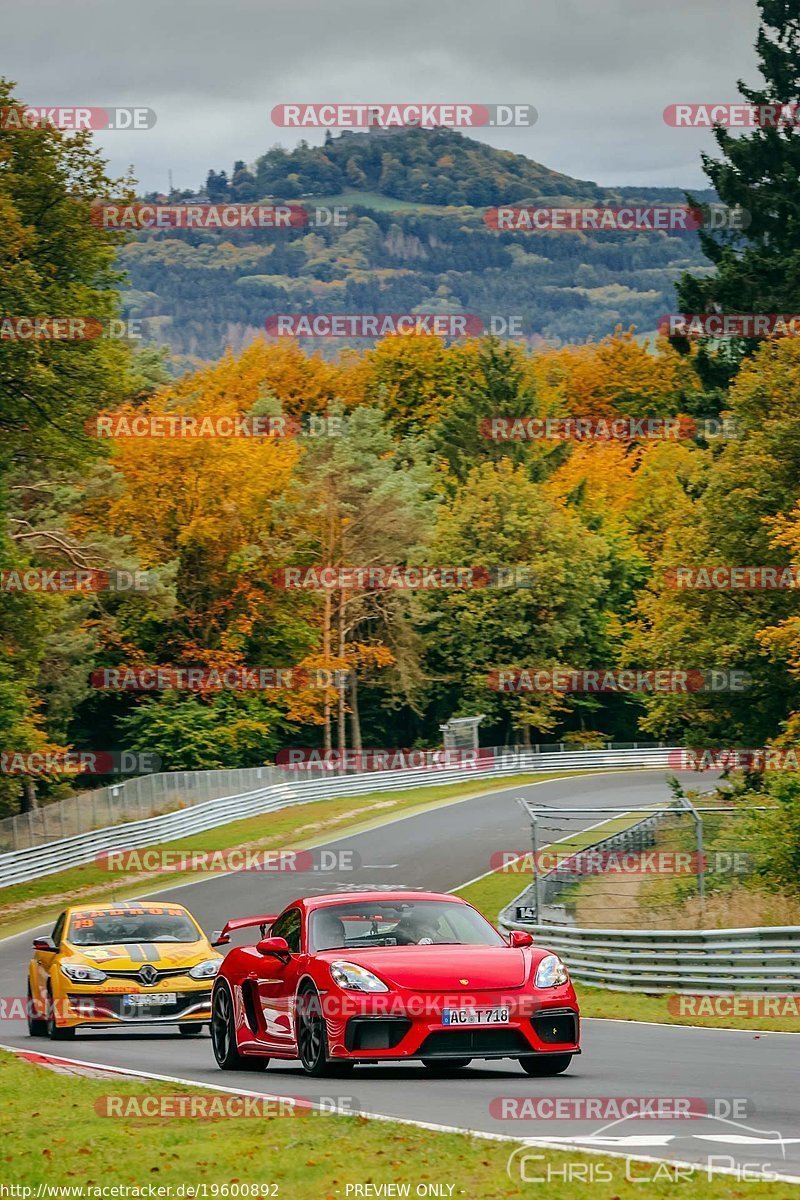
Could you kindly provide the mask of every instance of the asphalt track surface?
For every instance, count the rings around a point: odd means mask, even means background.
[[[265,1072],[239,1075],[217,1070],[209,1038],[182,1039],[174,1031],[136,1030],[83,1031],[70,1043],[28,1038],[23,1021],[0,1021],[0,1045],[242,1091],[321,1098],[338,1097],[342,1108],[451,1127],[671,1161],[697,1163],[700,1180],[712,1159],[717,1166],[800,1179],[800,1035],[719,1030],[587,1019],[583,1024],[583,1052],[564,1075],[549,1079],[529,1078],[514,1061],[477,1062],[450,1078],[435,1078],[421,1064],[360,1067],[345,1079],[309,1079],[296,1064],[272,1061]],[[346,875],[316,873],[303,875],[238,873],[210,876],[196,883],[152,894],[188,905],[206,931],[218,928],[231,916],[277,912],[300,893],[329,892],[355,887],[404,887],[448,891],[489,871],[493,852],[530,846],[529,826],[517,799],[524,796],[554,806],[645,806],[668,799],[667,771],[606,772],[505,789],[396,819],[384,826],[327,842],[327,847],[356,851],[362,865]],[[527,1098],[650,1097],[691,1097],[699,1116],[688,1120],[500,1119],[489,1111],[497,1097]],[[24,996],[31,931],[0,942],[0,996]],[[527,1167],[530,1174],[545,1169],[538,1161]],[[587,826],[602,818],[600,813],[581,822]],[[686,775],[686,783],[697,787],[697,775]]]

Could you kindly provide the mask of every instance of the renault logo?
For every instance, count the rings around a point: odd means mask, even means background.
[[[158,980],[158,972],[151,964],[146,964],[138,971],[138,977],[141,983],[146,986],[151,986]]]

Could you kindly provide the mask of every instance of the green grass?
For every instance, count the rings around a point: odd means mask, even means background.
[[[358,205],[380,211],[395,211],[429,213],[441,213],[447,211],[447,206],[411,202],[375,192],[347,189],[337,195],[306,197],[297,202],[311,210],[315,206],[325,206],[332,208],[337,205],[354,206]]]
[[[772,1031],[800,1033],[800,1016],[754,1017],[730,1015],[700,1016],[690,1014],[685,1016],[671,1012],[669,1006],[678,1002],[678,996],[660,996],[614,991],[582,984],[575,984],[583,1016],[621,1020],[648,1021],[670,1024],[746,1030],[754,1033]]]
[[[177,851],[203,851],[226,850],[246,846],[251,849],[308,848],[325,842],[344,830],[353,833],[391,821],[399,815],[486,792],[575,775],[581,771],[546,774],[528,774],[473,783],[460,782],[392,792],[377,792],[358,797],[345,797],[292,806],[278,811],[240,820],[150,849]],[[0,935],[8,935],[54,919],[64,904],[90,902],[111,897],[121,899],[152,892],[203,877],[196,873],[184,872],[123,874],[95,864],[88,864],[0,890]]]
[[[724,1014],[709,1016],[684,1015],[671,1011],[670,1006],[678,1002],[675,994],[658,996],[631,992],[621,992],[575,983],[583,1017],[654,1022],[672,1024],[760,1031],[800,1032],[800,1016],[751,1017],[746,1015]],[[525,887],[532,877],[530,854],[474,882],[457,889],[457,893],[476,907],[494,923],[498,915]],[[596,829],[583,831],[558,843],[558,851],[577,851],[599,839],[600,831]],[[601,832],[606,836],[640,819],[640,814],[632,813],[606,822]]]
[[[395,1123],[332,1115],[195,1118],[106,1117],[95,1110],[108,1096],[123,1097],[125,1104],[160,1095],[213,1097],[216,1093],[172,1084],[115,1078],[102,1080],[61,1075],[0,1052],[0,1103],[6,1131],[2,1143],[3,1184],[36,1188],[38,1184],[81,1187],[106,1186],[177,1189],[204,1186],[209,1198],[220,1185],[277,1184],[277,1200],[347,1200],[347,1184],[409,1184],[411,1197],[419,1184],[453,1185],[452,1197],[488,1200],[546,1195],[548,1200],[569,1200],[587,1189],[557,1176],[537,1193],[531,1183],[509,1180],[505,1167],[515,1144],[481,1140],[465,1134],[440,1133]],[[651,1180],[658,1169],[653,1163],[626,1164],[625,1160],[541,1150],[535,1173],[563,1171],[566,1163],[583,1164],[582,1171],[605,1169],[607,1181],[590,1184],[592,1200],[640,1200],[645,1196],[714,1200],[754,1197],[779,1200],[787,1196],[786,1183],[741,1183],[726,1177],[707,1179],[698,1167],[697,1179],[677,1183],[664,1175],[644,1185],[626,1180],[626,1173]],[[351,1082],[332,1081],[331,1094],[353,1096],[357,1108],[358,1073]],[[211,1054],[207,1042],[197,1049]]]

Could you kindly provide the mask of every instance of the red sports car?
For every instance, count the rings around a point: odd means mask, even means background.
[[[530,934],[514,931],[506,939],[464,900],[446,894],[402,891],[369,891],[316,896],[295,901],[280,914],[230,919],[214,945],[226,944],[233,929],[260,925],[260,942],[230,950],[215,981],[212,999],[212,1045],[218,1065],[225,1070],[262,1069],[270,1058],[299,1060],[308,1075],[340,1074],[354,1065],[416,1059],[432,1070],[448,1071],[467,1066],[472,1059],[515,1058],[530,1075],[555,1075],[565,1070],[579,1049],[579,1006],[565,966],[557,956],[533,944]]]

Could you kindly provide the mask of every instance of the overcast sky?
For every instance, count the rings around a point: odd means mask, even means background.
[[[556,170],[603,184],[702,186],[699,151],[712,146],[708,131],[668,128],[662,120],[664,106],[673,103],[737,101],[736,79],[758,82],[753,45],[757,27],[756,0],[512,0],[490,4],[472,0],[289,0],[138,0],[39,0],[33,5],[6,5],[2,21],[2,73],[18,81],[20,98],[31,105],[141,105],[157,111],[153,130],[97,135],[115,175],[132,165],[143,190],[167,190],[170,168],[177,188],[201,186],[210,167],[228,170],[235,158],[251,162],[272,145],[294,146],[299,135],[271,124],[272,105],[288,102],[387,102],[530,103],[540,115],[533,129],[475,131],[473,136],[535,159]],[[324,133],[308,130],[307,141],[320,142]]]

